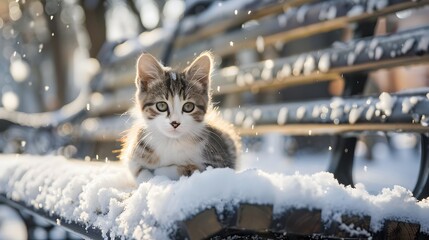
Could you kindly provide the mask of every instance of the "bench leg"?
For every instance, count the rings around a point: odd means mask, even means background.
[[[357,137],[336,136],[333,152],[332,158],[329,166],[328,171],[334,174],[334,176],[341,184],[354,186],[353,181],[353,170],[354,154],[355,146],[357,141]],[[350,96],[362,93],[368,76],[366,73],[357,73],[353,74],[344,74],[345,87],[343,92],[343,96]]]
[[[335,175],[334,176],[341,184],[354,186],[353,181],[353,172],[354,152],[357,139],[356,137],[347,137],[337,136],[335,146],[330,164],[327,170]]]
[[[429,154],[428,156],[429,148],[429,138],[426,134],[421,134],[421,157],[420,168],[417,182],[415,187],[413,191],[414,196],[418,199],[420,200],[425,198],[429,196]]]

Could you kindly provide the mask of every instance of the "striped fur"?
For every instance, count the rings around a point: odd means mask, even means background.
[[[240,145],[240,141],[231,124],[226,123],[220,118],[218,113],[211,105],[211,98],[209,89],[212,66],[212,58],[210,53],[203,53],[187,68],[182,71],[176,71],[161,65],[155,58],[148,54],[142,54],[137,62],[136,93],[136,106],[134,112],[136,119],[135,123],[128,131],[124,139],[120,157],[128,166],[132,174],[137,177],[138,182],[150,179],[154,173],[163,172],[175,179],[183,175],[190,175],[196,170],[204,171],[207,166],[218,167],[227,167],[234,168]],[[160,103],[168,105],[165,109],[159,109]],[[185,110],[186,102],[192,111]]]

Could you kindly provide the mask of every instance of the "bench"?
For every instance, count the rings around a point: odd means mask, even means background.
[[[172,65],[189,60],[197,53],[209,49],[223,61],[213,78],[213,96],[224,101],[220,108],[222,116],[236,125],[241,135],[250,136],[273,132],[299,136],[334,135],[336,139],[329,170],[339,182],[345,185],[354,185],[352,171],[357,134],[373,131],[394,132],[415,132],[421,134],[421,163],[417,182],[413,192],[415,198],[422,199],[429,197],[428,123],[429,109],[428,89],[420,89],[392,94],[362,95],[370,70],[425,63],[429,60],[429,26],[422,27],[384,36],[373,36],[374,28],[378,18],[398,11],[425,6],[429,1],[392,0],[388,1],[332,1],[291,0],[287,1],[246,1],[238,6],[232,1],[226,1],[219,5],[202,3],[206,9],[198,14],[186,16],[182,21],[169,59]],[[161,32],[157,31],[144,33],[137,39],[131,39],[116,45],[110,45],[100,54],[101,70],[75,102],[56,112],[37,114],[13,114],[0,110],[0,118],[7,128],[1,129],[8,137],[8,142],[15,142],[16,151],[42,155],[56,149],[73,157],[114,161],[114,155],[109,152],[118,148],[117,139],[128,126],[127,118],[119,116],[131,106],[130,96],[134,93],[134,72],[135,60],[142,51],[147,51],[161,58],[168,41],[163,34],[174,38],[174,32]],[[324,221],[327,209],[289,208],[279,214],[274,211],[274,204],[256,204],[249,202],[241,202],[226,212],[219,212],[214,208],[203,209],[179,223],[172,237],[196,239],[212,237],[220,239],[230,236],[243,237],[253,236],[279,238],[285,234],[292,237],[298,236],[369,237],[380,239],[406,238],[411,239],[428,237],[427,232],[422,231],[421,222],[399,220],[393,217],[384,219],[382,228],[375,231],[371,226],[371,216],[342,213],[340,220]],[[344,81],[344,91],[342,97],[271,104],[251,103],[245,99],[245,94],[285,89],[300,85],[309,85],[329,81]],[[355,24],[354,39],[345,43],[337,43],[331,47],[285,56],[273,46],[293,41],[344,28],[351,24]],[[96,239],[106,237],[99,229],[88,228],[87,223],[62,221],[62,217],[28,205],[29,203],[14,200],[4,193],[0,193],[0,201],[19,209],[24,208],[32,214],[43,217],[56,225],[59,218],[62,227],[82,236]],[[45,147],[31,149],[31,144],[20,146],[21,141],[29,142],[35,136],[47,142]],[[254,56],[263,52],[270,47],[272,58],[263,60]],[[352,224],[361,231],[357,234],[344,230],[344,223],[347,227]],[[145,42],[145,35],[155,36],[156,41]],[[250,60],[239,55],[252,52]],[[227,66],[237,60],[241,60],[239,66]],[[227,9],[221,14],[213,14],[219,8]],[[72,145],[77,146],[77,152],[73,149]]]

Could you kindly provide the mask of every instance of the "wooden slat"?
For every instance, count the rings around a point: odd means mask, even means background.
[[[334,98],[330,100],[323,100],[259,106],[224,109],[222,112],[224,119],[233,123],[239,130],[240,134],[254,134],[272,131],[290,134],[310,135],[327,134],[333,134],[348,131],[409,131],[424,132],[429,130],[429,100],[426,95],[429,90],[423,90],[410,93],[392,94],[384,98],[390,98],[393,105],[390,112],[386,112],[378,106],[381,101],[378,96],[357,97],[345,98]],[[404,112],[403,105],[407,103],[411,97],[417,100],[416,104],[410,109]]]
[[[224,119],[234,124],[238,132],[242,135],[256,135],[271,132],[277,132],[289,135],[319,135],[374,131],[417,132],[429,132],[429,100],[426,95],[429,90],[424,90],[390,95],[396,100],[391,114],[388,118],[383,111],[379,110],[379,115],[376,114],[376,106],[379,101],[378,96],[354,97],[341,99],[341,106],[333,106],[338,99],[332,99],[292,103],[225,109],[221,112]],[[114,141],[120,137],[121,133],[131,126],[130,116],[114,116],[103,118],[88,118],[73,131],[75,137],[87,139],[94,139],[104,141]],[[412,97],[419,100],[407,113],[403,113],[402,106],[403,102]],[[349,123],[351,109],[360,109],[353,123]],[[332,118],[334,109],[340,110],[340,114]],[[371,118],[367,119],[367,114],[372,111]],[[305,108],[301,116],[297,113]]]
[[[221,224],[219,223],[215,209],[211,208],[203,211],[199,213],[191,219],[185,221],[186,230],[188,235],[191,240],[195,240],[204,239],[220,231],[222,228]]]
[[[368,5],[372,4],[369,0],[362,3],[349,1],[330,1],[312,5],[309,9],[314,11],[314,15],[305,16],[303,22],[295,25],[290,26],[289,23],[285,26],[280,23],[276,17],[274,20],[267,20],[254,28],[245,32],[239,31],[234,32],[221,36],[194,44],[191,47],[178,50],[173,56],[173,62],[183,61],[185,59],[189,59],[193,57],[194,52],[201,52],[210,48],[216,54],[222,56],[232,54],[243,49],[256,47],[256,39],[262,35],[265,45],[275,44],[277,41],[286,42],[302,38],[319,33],[326,32],[346,27],[350,23],[361,21],[372,18],[410,8],[422,6],[429,3],[429,0],[424,0],[416,2],[407,0],[403,1],[388,1],[388,5],[379,9],[372,9],[372,11],[368,11]],[[325,11],[329,3],[338,10],[334,19],[327,19],[321,22],[319,18],[321,11]],[[366,10],[359,15],[351,16],[347,16],[348,10],[340,11],[339,9],[344,8],[344,9],[354,7],[346,4],[353,4],[360,5]],[[290,20],[297,20],[300,14],[299,10],[291,14]],[[229,47],[229,41],[239,43]]]
[[[429,37],[429,26],[404,33],[400,33],[387,37],[377,37],[378,41],[384,52],[401,51],[403,45],[410,39],[410,35],[414,37],[414,43],[405,54],[398,53],[394,58],[386,54],[378,59],[373,59],[363,56],[357,59],[353,65],[349,65],[344,57],[341,61],[332,64],[337,64],[324,73],[316,69],[312,72],[307,74],[302,72],[296,75],[283,76],[280,74],[285,65],[292,67],[299,57],[299,55],[273,61],[273,66],[269,73],[274,77],[267,79],[262,79],[260,73],[264,71],[264,67],[265,63],[258,63],[251,66],[243,66],[239,72],[232,67],[221,70],[219,74],[214,75],[212,83],[212,88],[217,90],[213,90],[213,95],[231,94],[240,92],[249,91],[255,92],[263,90],[275,89],[330,80],[341,80],[340,74],[362,71],[366,71],[384,68],[389,68],[397,66],[406,66],[416,64],[429,63],[429,49],[421,53],[417,43],[424,40]],[[100,105],[92,107],[90,113],[92,116],[105,112],[115,111],[118,113],[125,111],[133,104],[130,98],[134,95],[135,89],[134,84],[130,84],[130,86],[106,95]],[[320,60],[324,53],[328,53],[332,55],[345,56],[355,52],[356,44],[344,49],[337,50],[330,49],[309,53],[305,56],[313,56],[316,62]],[[252,73],[256,69],[259,75],[252,74],[252,83],[243,83],[238,78]],[[134,78],[134,73],[127,73],[123,78]],[[368,39],[364,45],[370,45],[373,40]],[[391,48],[396,45],[396,49]]]
[[[310,235],[315,234],[323,232],[322,231],[321,210],[317,209],[312,210],[306,209],[290,209],[281,214],[279,218],[275,219],[275,226],[272,227],[276,230],[280,230],[289,233],[287,234],[306,235]]]
[[[237,228],[242,229],[257,231],[264,231],[268,230],[271,224],[272,218],[272,213],[273,209],[272,205],[265,205],[245,204],[241,204],[238,210],[236,226]]]
[[[237,128],[237,132],[241,135],[246,136],[255,136],[264,134],[269,133],[281,133],[287,135],[315,136],[318,135],[335,135],[347,133],[359,133],[372,131],[393,132],[401,133],[408,132],[412,132],[423,133],[429,131],[428,127],[425,127],[418,124],[392,124],[381,123],[377,124],[366,124],[344,125],[320,124],[289,124],[281,126],[277,125],[267,125],[254,127],[253,129],[249,129]]]
[[[418,224],[404,222],[396,221],[387,221],[385,224],[385,239],[390,240],[412,240],[417,239],[420,229],[420,225]]]
[[[335,19],[328,19],[325,21],[320,21],[318,17],[321,11],[325,11],[330,6],[340,9],[339,5],[345,8],[346,3],[341,1],[330,1],[312,5],[311,8],[318,8],[319,12],[316,11],[312,19],[301,23],[290,24],[285,27],[280,24],[277,17],[272,19],[268,19],[261,23],[253,29],[246,31],[239,30],[195,44],[189,47],[180,49],[175,52],[173,62],[173,66],[179,64],[183,65],[186,60],[194,57],[194,53],[201,52],[210,49],[214,54],[222,56],[229,54],[235,53],[245,48],[256,48],[256,39],[261,36],[264,37],[264,43],[266,44],[278,41],[285,42],[290,40],[331,30],[341,28],[352,22],[363,20],[409,8],[413,8],[428,4],[429,0],[424,0],[416,2],[409,0],[397,0],[393,1],[389,1],[386,7],[356,16],[347,16],[347,10],[339,11],[342,16],[336,15]],[[104,69],[107,73],[101,84],[100,89],[114,88],[130,84],[134,78],[134,67],[137,56],[143,51],[151,52],[153,54],[159,51],[152,51],[150,46],[146,49],[138,48],[130,54],[112,62],[113,66],[109,66]],[[347,9],[351,9],[354,5],[352,4],[362,5],[362,9],[367,9],[367,1],[362,1],[365,3],[357,3],[353,2]],[[295,21],[298,13],[296,11],[289,17]],[[233,46],[229,46],[230,41],[237,42]],[[160,44],[155,44],[158,48]]]
[[[341,238],[354,237],[370,237],[370,223],[371,217],[369,216],[347,215],[342,215],[341,218],[341,222],[336,222],[338,221],[333,220],[327,231],[328,235],[337,237]],[[342,226],[340,225],[344,224],[346,227],[357,231],[353,234],[349,231],[344,230]]]
[[[290,8],[313,2],[316,2],[313,0],[288,0],[284,1],[272,0],[256,1],[247,5],[241,9],[233,9],[238,11],[236,15],[232,9],[228,8],[228,4],[235,5],[235,1],[223,2],[222,7],[213,5],[212,8],[217,8],[223,13],[214,15],[212,13],[209,17],[204,12],[195,18],[191,17],[184,20],[183,25],[196,25],[191,29],[182,31],[175,45],[178,48],[191,44],[197,41],[223,32],[234,27],[240,26],[241,24],[251,20],[255,20],[269,15],[282,13]],[[204,21],[197,21],[200,19]]]
[[[200,42],[211,36],[216,36],[225,32],[229,29],[238,27],[247,21],[252,20],[256,20],[272,14],[278,14],[288,10],[288,9],[312,2],[317,2],[321,0],[267,0],[261,1],[257,0],[253,0],[237,7],[237,1],[230,1],[222,2],[221,7],[217,3],[213,4],[203,12],[195,16],[190,16],[184,19],[178,38],[175,44],[175,48],[182,48],[190,45],[196,42]],[[143,33],[136,39],[130,39],[118,47],[123,49],[125,53],[117,54],[113,55],[114,58],[104,61],[106,65],[121,63],[120,65],[126,65],[129,59],[134,59],[143,51],[149,52],[159,58],[168,38],[168,36],[172,33],[159,29],[155,29],[151,35],[153,36],[146,36],[147,34]],[[157,38],[157,41],[148,44],[146,39],[153,39],[157,32],[164,31],[161,38]],[[213,14],[213,11],[217,11],[217,14]],[[247,13],[251,10],[251,14]],[[237,9],[237,14],[234,13]]]
[[[429,62],[429,50],[427,45],[422,49],[419,43],[429,41],[429,27],[423,27],[414,29],[385,36],[372,37],[353,41],[350,43],[345,43],[340,47],[336,47],[310,52],[303,54],[241,66],[239,70],[237,67],[231,67],[220,70],[213,78],[213,88],[216,89],[219,85],[219,91],[214,91],[213,95],[227,94],[252,90],[265,89],[271,89],[292,86],[299,84],[310,84],[322,80],[338,80],[341,74],[402,66],[427,63]],[[307,67],[305,66],[307,61],[312,63]]]
[[[402,66],[429,63],[429,49],[421,49],[420,42],[429,41],[429,27],[424,27],[393,34],[388,36],[381,36],[354,41],[339,48],[331,48],[285,58],[267,61],[241,66],[239,70],[237,67],[230,67],[220,70],[218,74],[213,75],[212,85],[213,95],[232,94],[247,91],[256,92],[262,90],[276,89],[329,80],[341,80],[341,74]],[[134,94],[135,88],[132,82],[135,76],[134,71],[118,71],[105,74],[107,82],[117,82],[116,87],[124,87],[106,95],[100,105],[92,107],[90,112],[92,116],[102,113],[115,111],[119,113],[126,111],[132,104],[131,98]],[[309,58],[314,59],[314,66],[311,72],[304,71],[305,67],[297,67],[296,63]],[[323,70],[317,67],[321,61],[328,61],[330,68]],[[381,49],[382,53],[378,58],[369,55],[375,54],[376,49]],[[284,73],[285,66],[291,70],[288,74]],[[352,63],[348,59],[352,54],[355,58]],[[253,81],[245,80],[248,74]],[[268,72],[268,78],[264,77],[264,72]],[[408,44],[410,48],[403,49]],[[331,59],[336,55],[337,59]],[[390,55],[393,51],[394,56]]]
[[[213,88],[215,89],[219,86],[220,91],[213,90],[213,95],[222,95],[238,93],[247,91],[256,92],[290,87],[308,84],[312,84],[316,82],[343,80],[339,75],[346,73],[351,73],[361,71],[369,71],[378,69],[389,68],[400,66],[406,66],[429,63],[429,55],[421,57],[417,56],[405,57],[398,59],[381,60],[376,62],[358,64],[354,65],[341,67],[331,69],[328,73],[323,73],[319,71],[314,72],[307,75],[303,75],[283,77],[276,77],[266,80],[261,79],[259,75],[251,84],[241,85],[241,86],[235,83],[227,83],[223,82],[219,83],[221,76],[213,80]],[[274,77],[281,70],[273,73]]]
[[[264,39],[267,44],[273,44],[280,39],[283,41],[289,41],[294,40],[299,38],[303,38],[316,34],[314,33],[326,32],[347,27],[348,24],[374,18],[410,8],[419,7],[429,3],[429,1],[422,1],[417,1],[419,2],[411,1],[388,1],[388,6],[384,8],[377,10],[369,12],[364,12],[360,14],[353,16],[344,15],[336,18],[329,21],[321,21],[314,24],[306,28],[299,28],[291,30],[292,31],[283,32],[269,36]],[[363,6],[368,8],[368,4],[372,4],[371,1],[367,1]]]

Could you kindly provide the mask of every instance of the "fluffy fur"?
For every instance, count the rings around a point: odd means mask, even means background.
[[[171,178],[176,179],[183,175],[191,175],[195,170],[204,171],[207,166],[218,167],[227,167],[234,168],[240,145],[239,137],[234,131],[232,125],[223,121],[216,110],[211,106],[210,85],[210,76],[212,69],[213,61],[210,53],[206,52],[197,57],[185,70],[179,72],[163,66],[151,54],[142,54],[137,61],[136,92],[135,98],[136,102],[134,113],[136,117],[135,123],[128,131],[123,140],[123,145],[120,156],[121,160],[127,164],[132,174],[140,181],[148,180],[155,174],[167,175]]]

